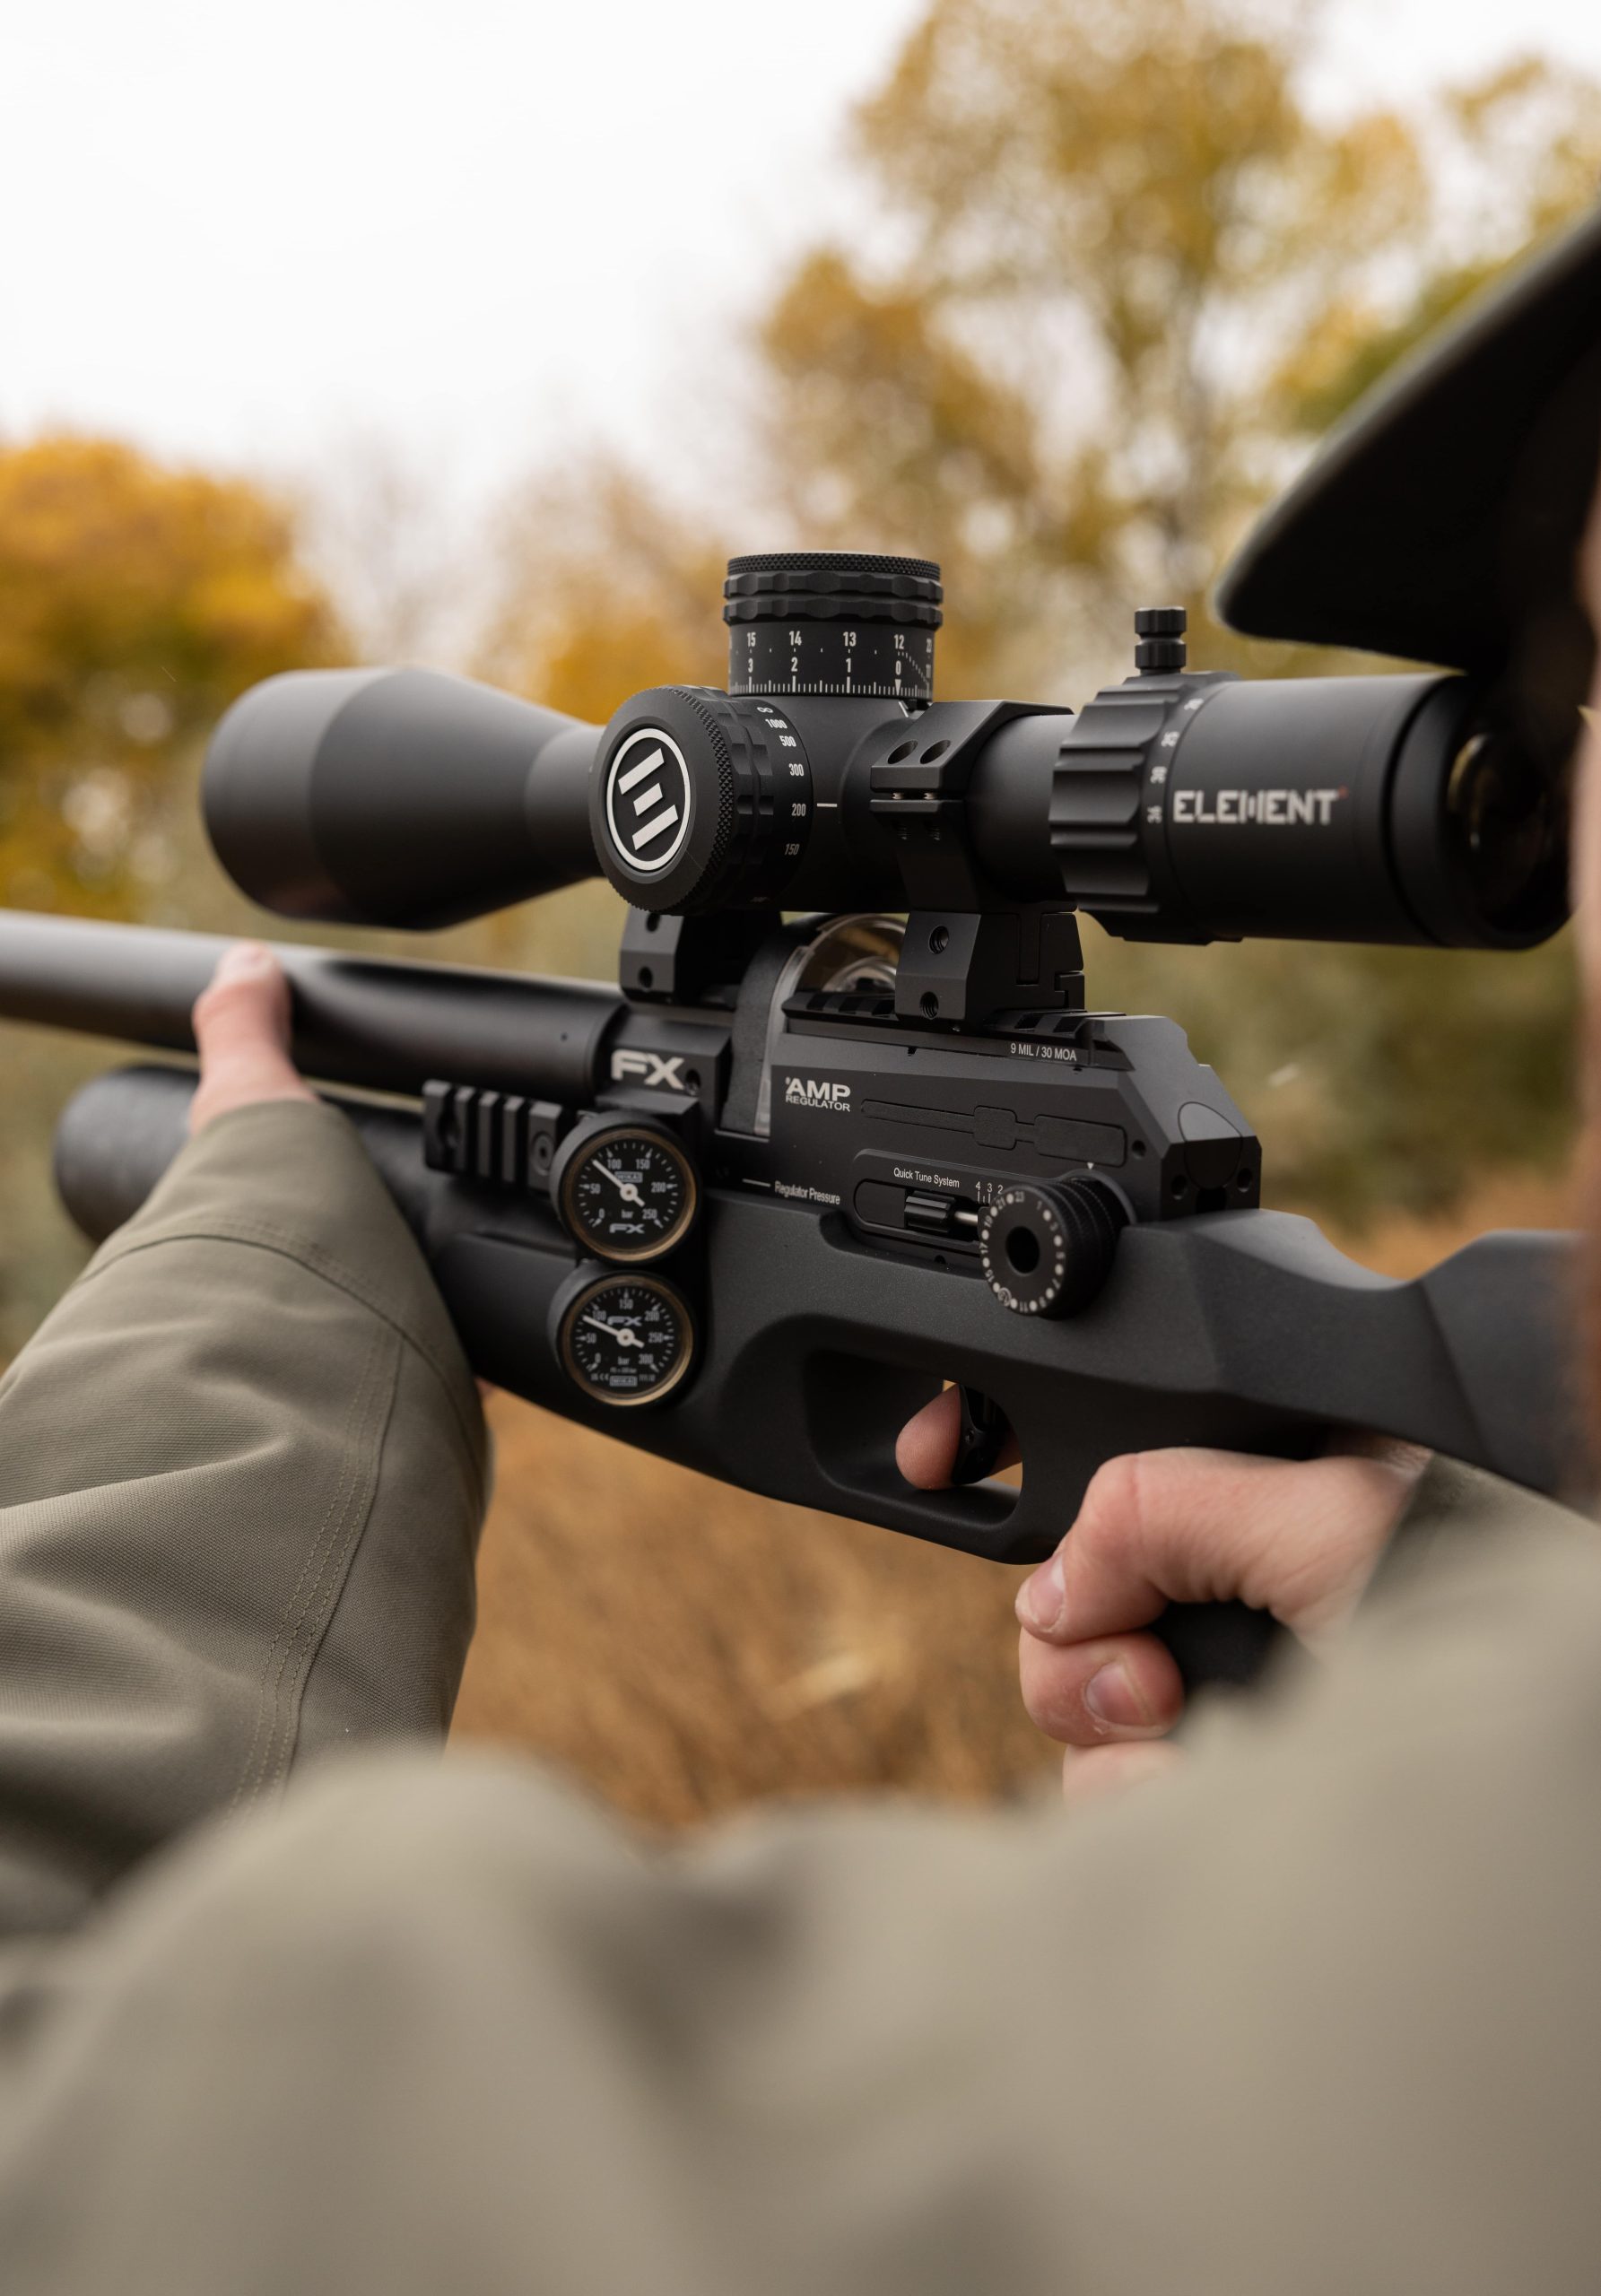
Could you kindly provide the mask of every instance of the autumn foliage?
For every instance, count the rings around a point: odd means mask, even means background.
[[[162,812],[178,758],[201,740],[224,706],[248,685],[277,670],[334,661],[341,652],[336,616],[300,565],[290,517],[256,487],[197,472],[170,469],[124,444],[60,435],[0,452],[0,900],[14,905],[127,911],[163,876]]]
[[[1023,694],[1075,704],[1127,671],[1135,605],[1185,604],[1197,664],[1272,676],[1375,665],[1240,640],[1210,620],[1208,587],[1229,549],[1323,430],[1392,362],[1534,238],[1589,201],[1601,173],[1601,95],[1579,77],[1532,58],[1404,113],[1382,107],[1330,119],[1304,93],[1318,9],[1215,0],[934,0],[849,132],[860,195],[853,229],[805,249],[752,320],[741,447],[692,493],[611,455],[535,482],[507,520],[498,629],[483,665],[526,691],[601,718],[641,683],[719,677],[718,572],[726,552],[807,544],[912,551],[941,561],[948,597],[936,673],[942,694]],[[1571,970],[1565,939],[1519,960],[1282,944],[1177,952],[1112,943],[1089,931],[1089,993],[1109,1007],[1173,1013],[1258,1125],[1275,1198],[1361,1220],[1448,1207],[1483,1165],[1560,1161],[1571,1134]]]

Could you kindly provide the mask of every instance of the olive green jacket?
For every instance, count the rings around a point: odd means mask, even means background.
[[[518,1761],[436,1758],[469,1636],[484,1446],[473,1383],[417,1252],[340,1116],[278,1103],[226,1117],[188,1148],[142,1213],[104,1248],[0,1386],[0,2281],[6,2296],[300,2296],[541,2291],[544,2296],[892,2296],[1095,2292],[1095,2296],[1506,2296],[1594,2287],[1601,2268],[1601,1552],[1578,1519],[1437,1473],[1380,1589],[1332,1664],[1292,1663],[1268,1694],[1202,1719],[1183,1775],[1070,1819],[1050,1806],[975,1818],[868,1805],[746,1822],[682,1852],[648,1848]]]

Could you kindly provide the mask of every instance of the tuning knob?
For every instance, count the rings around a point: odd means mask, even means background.
[[[991,1289],[1004,1306],[1019,1314],[1059,1317],[1081,1311],[1097,1296],[1110,1272],[1119,1233],[1128,1216],[1120,1197],[1101,1181],[1089,1175],[1076,1175],[1057,1185],[1021,1180],[1012,1185],[985,1213],[979,1232],[981,1265]]]

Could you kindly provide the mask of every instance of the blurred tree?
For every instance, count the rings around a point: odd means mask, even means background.
[[[629,694],[664,683],[722,683],[728,651],[718,610],[727,552],[719,537],[671,504],[648,478],[611,457],[598,453],[534,480],[509,507],[500,533],[500,602],[488,624],[474,663],[477,674],[581,718],[603,724]]]
[[[79,437],[53,437],[0,450],[0,904],[113,915],[160,913],[183,922],[245,926],[248,914],[202,849],[194,805],[199,744],[220,710],[250,683],[278,670],[340,659],[344,648],[332,607],[302,570],[287,513],[253,486],[164,466],[121,444]],[[46,1145],[57,1109],[74,1086],[109,1058],[106,1049],[19,1029],[5,1030],[6,1092],[0,1111],[0,1354],[11,1352],[83,1260],[83,1246],[52,1196]]]
[[[1187,604],[1208,659],[1246,665],[1251,654],[1205,621],[1205,588],[1250,514],[1280,484],[1304,446],[1391,361],[1532,237],[1593,196],[1601,161],[1597,91],[1534,59],[1437,100],[1415,119],[1380,109],[1331,121],[1302,92],[1320,8],[1291,0],[935,0],[855,127],[878,213],[855,246],[829,242],[804,257],[761,324],[770,468],[808,536],[926,551],[945,565],[952,607],[941,680],[953,692],[1121,673],[1133,605],[1159,599]]]
[[[1601,91],[1534,57],[1402,115],[1381,108],[1336,118],[1306,93],[1321,10],[1317,0],[933,0],[853,127],[867,193],[857,231],[805,251],[756,323],[753,425],[769,509],[759,542],[747,511],[739,546],[792,544],[909,551],[941,560],[948,590],[938,677],[944,693],[1015,691],[1072,701],[1127,670],[1135,604],[1187,604],[1197,661],[1275,676],[1358,666],[1323,654],[1246,642],[1210,622],[1206,587],[1256,509],[1282,486],[1318,432],[1527,241],[1592,198],[1601,170]],[[1276,1194],[1357,1218],[1389,1201],[1423,1211],[1449,1203],[1479,1161],[1559,1155],[1568,1135],[1571,973],[1565,943],[1514,961],[1272,945],[1195,955],[1095,940],[1090,982],[1097,1000],[1174,1012],[1264,1131]],[[578,475],[536,488],[516,517],[503,609],[487,673],[598,718],[633,688],[665,678],[722,678],[719,519],[683,517],[628,466],[599,457]]]
[[[1275,377],[1273,414],[1287,433],[1316,436],[1337,421],[1400,359],[1407,355],[1493,278],[1530,240],[1561,226],[1593,200],[1601,186],[1601,88],[1527,55],[1473,84],[1442,91],[1426,125],[1433,165],[1432,202],[1424,218],[1426,257],[1385,295],[1357,277],[1304,333]]]
[[[770,468],[808,539],[927,552],[945,567],[949,620],[940,645],[943,691],[1082,693],[1127,668],[1129,614],[1144,601],[1187,604],[1198,660],[1275,675],[1356,666],[1324,655],[1243,642],[1209,620],[1205,588],[1252,512],[1283,483],[1311,439],[1522,247],[1592,198],[1601,170],[1601,107],[1594,86],[1530,57],[1470,88],[1445,88],[1414,117],[1380,109],[1331,120],[1303,92],[1318,7],[1215,0],[935,0],[856,125],[857,147],[877,195],[877,219],[856,246],[825,243],[804,257],[760,324]],[[1389,1203],[1426,1211],[1450,1202],[1477,1163],[1559,1156],[1571,1133],[1571,967],[1565,942],[1520,960],[1257,944],[1196,957],[1093,937],[1090,977],[1096,999],[1174,1012],[1264,1132],[1275,1193],[1359,1219]]]
[[[302,570],[286,511],[251,484],[163,466],[127,446],[65,435],[0,450],[0,899],[19,906],[118,913],[137,909],[169,871],[165,812],[186,757],[226,703],[250,683],[278,670],[337,660],[344,651],[333,608]]]

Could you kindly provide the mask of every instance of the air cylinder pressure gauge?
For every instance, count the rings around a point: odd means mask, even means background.
[[[552,1197],[563,1225],[587,1254],[615,1263],[639,1264],[657,1259],[675,1248],[692,1228],[699,1210],[699,1187],[695,1170],[684,1148],[669,1132],[635,1118],[619,1117],[577,1127],[561,1144],[551,1174]]]
[[[556,1336],[559,1357],[569,1378],[589,1400],[612,1407],[639,1406],[662,1401],[676,1388],[690,1370],[695,1352],[695,1331],[689,1305],[674,1287],[658,1276],[615,1272],[581,1281],[558,1307]]]

